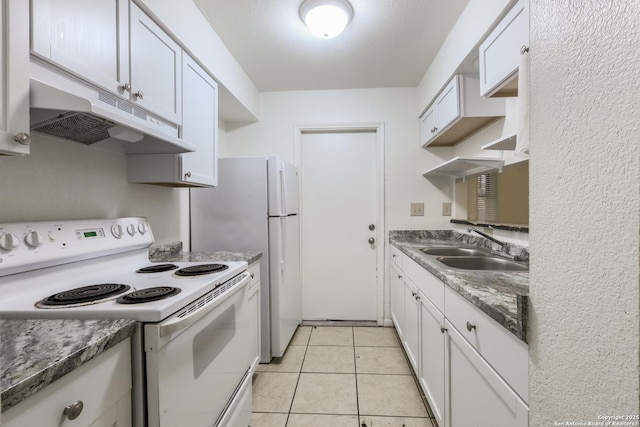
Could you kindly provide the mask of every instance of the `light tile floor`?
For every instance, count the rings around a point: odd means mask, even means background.
[[[371,327],[299,326],[283,358],[259,366],[253,382],[253,412],[250,427],[437,427],[429,409],[422,399],[411,371],[393,328]]]

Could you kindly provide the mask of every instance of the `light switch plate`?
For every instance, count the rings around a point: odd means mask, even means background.
[[[424,203],[411,203],[410,210],[411,208],[411,216],[424,216]]]
[[[442,216],[451,216],[452,214],[452,206],[451,202],[443,202],[442,205]]]

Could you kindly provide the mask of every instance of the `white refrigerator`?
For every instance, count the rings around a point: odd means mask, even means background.
[[[297,170],[292,164],[283,161],[275,156],[219,159],[218,188],[191,188],[190,193],[191,251],[262,251],[261,266],[261,362],[268,363],[272,357],[281,357],[302,318],[301,297],[299,230],[299,188]]]

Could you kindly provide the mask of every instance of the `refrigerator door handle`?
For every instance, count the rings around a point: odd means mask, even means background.
[[[280,265],[280,269],[283,273],[286,269],[285,263],[286,245],[286,222],[285,217],[281,217],[280,219],[281,223],[281,242]]]
[[[282,209],[281,213],[286,215],[288,212],[287,189],[285,173],[285,167],[284,162],[280,162],[279,172],[281,191],[281,199]]]

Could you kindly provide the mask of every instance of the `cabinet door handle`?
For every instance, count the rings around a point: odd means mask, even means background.
[[[400,275],[398,275],[398,279],[402,279],[402,276]]]
[[[415,298],[416,301],[419,301],[420,300],[420,296],[418,295],[416,295]]]
[[[448,329],[443,326],[440,326],[440,330],[442,334],[443,333],[444,334],[447,330]]]
[[[520,50],[521,55],[523,55],[527,52],[529,52],[529,47],[528,47],[524,45],[523,45]]]
[[[122,91],[129,92],[131,91],[131,87],[130,83],[126,83],[124,84],[119,86],[119,87]]]
[[[191,177],[191,173],[192,172],[188,171],[184,174],[185,180]]]
[[[144,97],[144,93],[140,90],[135,93],[134,92],[134,96],[138,97],[139,99],[143,99]]]
[[[18,132],[14,137],[14,141],[15,141],[23,145],[28,145],[31,143],[31,139],[29,134],[24,132]]]
[[[472,331],[472,330],[476,329],[476,325],[473,324],[468,321],[466,323],[466,327],[468,331]]]
[[[73,420],[77,418],[81,413],[83,409],[83,402],[80,400],[77,401],[68,405],[64,408],[63,415],[65,415],[68,420]]]

